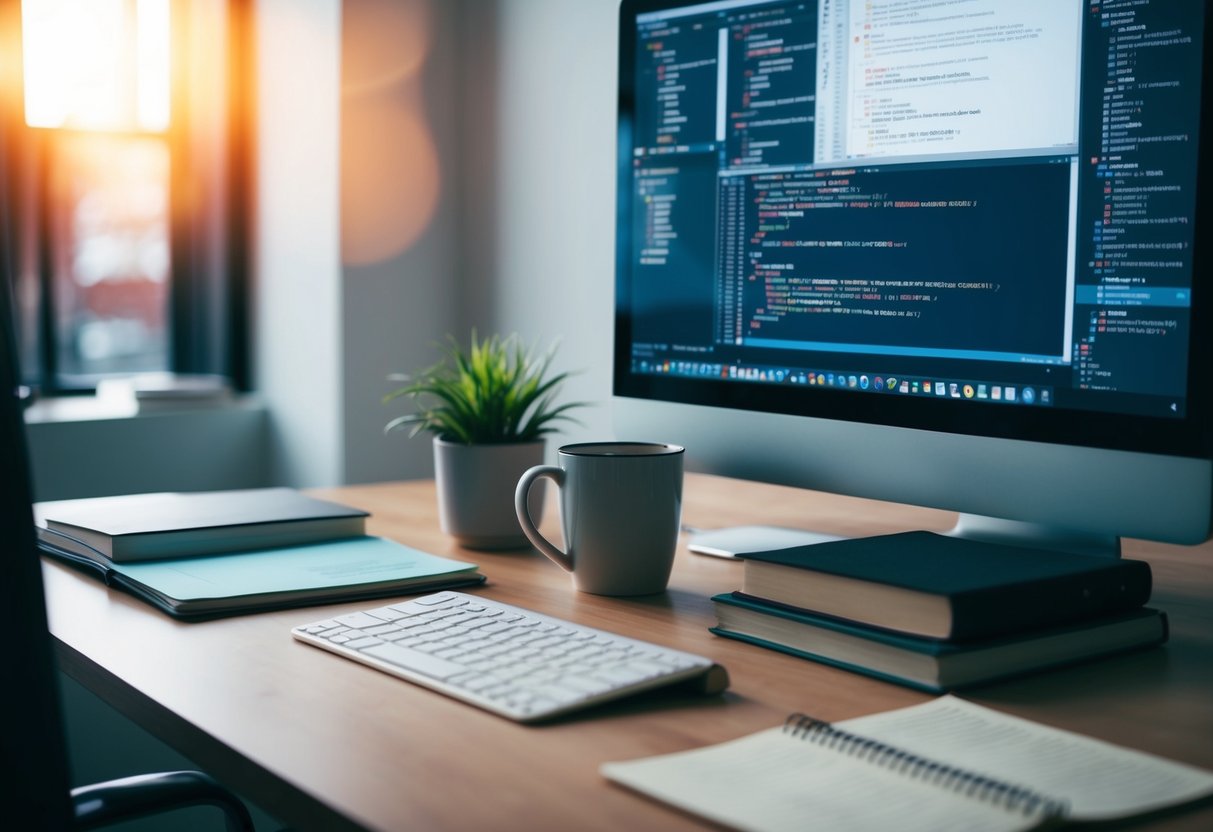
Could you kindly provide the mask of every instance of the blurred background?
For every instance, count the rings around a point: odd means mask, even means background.
[[[5,259],[19,303],[23,371],[39,400],[29,417],[38,497],[68,497],[103,491],[220,487],[277,483],[305,486],[422,477],[431,473],[429,442],[381,432],[394,411],[380,403],[389,375],[430,364],[444,335],[511,331],[542,347],[559,342],[557,369],[574,371],[565,395],[594,403],[564,435],[576,439],[607,436],[613,281],[617,2],[610,0],[141,0],[0,0],[0,150],[3,154]],[[240,394],[230,412],[122,419],[79,403],[105,378],[152,372],[215,375]],[[79,473],[79,453],[91,453],[104,476]]]

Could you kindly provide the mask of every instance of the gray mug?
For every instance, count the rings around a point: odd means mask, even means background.
[[[581,591],[603,595],[638,595],[662,592],[667,585],[675,554],[681,514],[684,448],[670,444],[635,442],[597,442],[567,445],[558,449],[558,466],[533,466],[522,475],[515,493],[515,508],[522,530],[538,550],[571,574],[574,586]],[[561,551],[543,537],[530,519],[526,501],[533,483],[542,476],[550,479],[559,487],[562,527],[568,552]]]

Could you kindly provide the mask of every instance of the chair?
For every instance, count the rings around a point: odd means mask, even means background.
[[[248,810],[236,796],[202,772],[184,771],[129,777],[70,790],[67,751],[45,605],[40,561],[35,540],[30,480],[17,382],[11,310],[7,282],[0,272],[0,610],[9,635],[0,664],[0,706],[6,720],[0,740],[0,811],[29,830],[86,830],[155,813],[198,805],[212,805],[221,808],[229,832],[252,832],[254,827]]]

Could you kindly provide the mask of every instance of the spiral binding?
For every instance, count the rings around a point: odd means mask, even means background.
[[[1066,814],[1067,803],[1041,794],[1026,787],[1018,786],[928,759],[881,742],[834,727],[831,723],[796,712],[788,717],[783,727],[784,732],[794,737],[867,761],[898,773],[906,775],[1027,816],[1057,817]]]

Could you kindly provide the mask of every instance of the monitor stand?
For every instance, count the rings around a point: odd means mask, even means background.
[[[786,527],[753,525],[694,531],[687,548],[694,553],[725,558],[742,557],[748,552],[764,551],[808,545],[844,539],[840,536]]]
[[[1104,557],[1117,558],[1121,556],[1120,538],[1116,535],[1081,532],[1038,524],[963,513],[958,516],[956,525],[946,535],[978,541]]]
[[[1036,524],[970,514],[960,514],[955,526],[943,534],[970,540],[1031,548],[1048,549],[1086,555],[1119,558],[1121,554],[1120,541],[1118,536],[1082,533]],[[695,531],[688,545],[690,552],[724,558],[744,557],[745,553],[795,547],[845,539],[841,536],[793,528],[773,526],[738,526]]]

